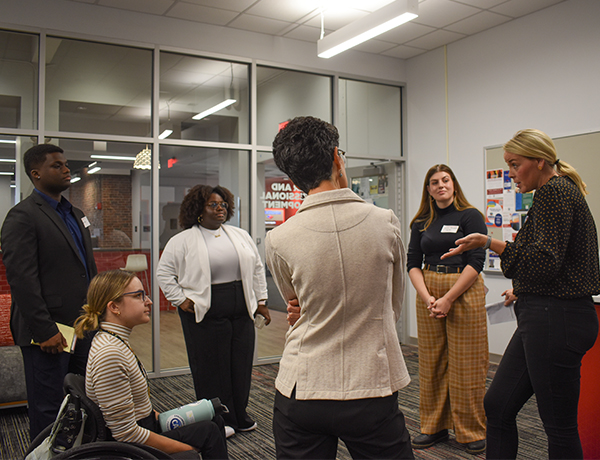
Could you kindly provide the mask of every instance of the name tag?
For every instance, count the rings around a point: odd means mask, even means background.
[[[459,226],[457,225],[444,225],[441,230],[441,233],[457,233]]]
[[[85,216],[81,218],[81,220],[84,226],[84,228],[88,228],[91,224],[86,216]]]

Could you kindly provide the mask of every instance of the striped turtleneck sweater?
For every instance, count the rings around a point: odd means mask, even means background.
[[[141,420],[152,412],[152,407],[149,396],[148,385],[142,366],[129,346],[129,339],[132,329],[109,322],[101,322],[100,330],[94,337],[89,354],[86,372],[86,394],[93,401],[99,405],[107,425],[116,441],[144,443],[150,435],[150,431],[137,425],[137,420]]]

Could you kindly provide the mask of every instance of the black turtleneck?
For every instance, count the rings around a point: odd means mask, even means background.
[[[485,257],[485,251],[481,248],[469,251],[442,261],[439,257],[455,246],[455,241],[471,233],[478,233],[487,234],[487,229],[482,215],[476,208],[469,208],[458,212],[453,203],[446,208],[441,209],[436,206],[437,217],[425,231],[421,231],[424,227],[425,222],[415,222],[412,226],[407,258],[407,267],[409,272],[412,268],[421,268],[422,264],[441,265],[464,267],[469,264],[479,273],[483,268]]]

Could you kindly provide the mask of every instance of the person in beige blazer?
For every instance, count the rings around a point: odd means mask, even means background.
[[[338,131],[331,124],[312,117],[299,117],[292,120],[279,133],[272,144],[275,163],[307,196],[296,215],[266,235],[266,261],[284,300],[298,299],[301,310],[299,319],[288,331],[277,378],[273,425],[277,458],[335,459],[338,439],[343,440],[353,458],[414,458],[402,411],[398,407],[398,391],[410,382],[395,328],[401,309],[404,295],[406,258],[398,219],[391,210],[385,210],[365,202],[348,188],[344,152],[338,148]]]

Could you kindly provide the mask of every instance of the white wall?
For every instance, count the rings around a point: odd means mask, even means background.
[[[350,51],[339,57],[323,59],[317,57],[317,44],[233,29],[195,23],[188,21],[132,12],[62,0],[0,0],[0,27],[24,26],[85,35],[95,39],[103,37],[136,42],[142,44],[154,44],[212,53],[222,53],[232,56],[305,67],[393,81],[405,81],[404,60]]]
[[[407,61],[408,133],[409,163],[408,185],[409,215],[413,216],[418,209],[425,171],[435,163],[447,162],[455,172],[469,200],[483,211],[484,207],[484,147],[503,144],[519,129],[531,127],[540,129],[555,137],[600,130],[600,60],[599,56],[600,30],[597,23],[600,16],[600,2],[596,0],[570,0],[449,45],[447,49],[448,75],[448,156],[446,152],[446,117],[444,71],[444,49],[438,49]],[[489,326],[490,352],[502,354],[516,324]],[[500,294],[511,282],[499,276],[485,276],[489,289],[488,302],[500,300]],[[417,330],[414,308],[415,294],[411,288],[410,299],[410,337],[417,337]]]

